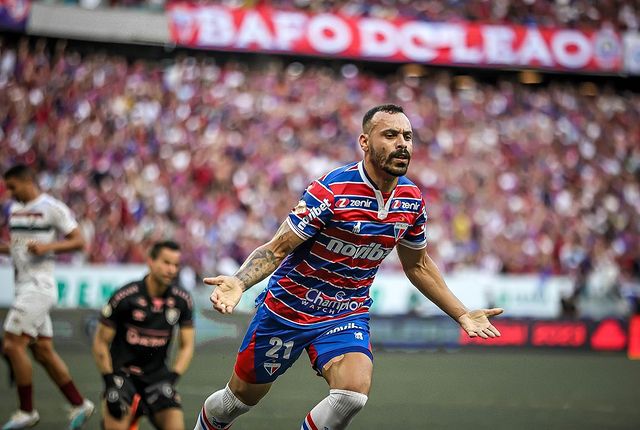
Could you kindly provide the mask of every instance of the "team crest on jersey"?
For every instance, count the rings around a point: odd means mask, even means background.
[[[167,321],[170,325],[174,325],[178,320],[180,315],[180,311],[178,309],[174,308],[170,308],[165,310],[165,317]]]
[[[358,234],[360,232],[361,226],[361,222],[357,222],[354,226],[352,230],[352,232]]]
[[[304,200],[300,200],[293,210],[293,212],[297,215],[301,215],[306,213],[307,211],[307,205],[305,201]]]
[[[263,365],[268,374],[271,376],[281,367],[281,364],[279,363],[271,362],[267,362],[263,364]]]
[[[407,230],[410,224],[406,223],[395,223],[394,226],[394,236],[396,240],[398,240],[403,237]]]

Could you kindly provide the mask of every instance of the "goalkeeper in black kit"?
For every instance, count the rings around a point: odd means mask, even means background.
[[[167,241],[153,244],[147,260],[149,272],[143,279],[128,284],[116,291],[102,310],[102,317],[97,329],[93,345],[93,353],[97,366],[103,377],[105,386],[103,405],[103,428],[107,430],[128,430],[139,415],[146,415],[155,427],[162,430],[184,430],[184,422],[180,398],[175,388],[178,379],[187,369],[192,358],[194,349],[194,332],[192,320],[192,299],[187,291],[176,285],[175,280],[179,270],[180,248],[175,242]],[[179,326],[179,346],[173,367],[168,368],[166,361],[175,326]]]

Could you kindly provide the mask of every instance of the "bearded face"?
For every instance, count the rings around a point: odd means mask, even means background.
[[[405,148],[400,148],[388,154],[382,147],[380,150],[376,150],[374,146],[370,146],[370,151],[373,162],[377,167],[390,175],[398,177],[405,175],[408,169],[411,157],[410,152]]]
[[[402,113],[391,114],[386,112],[378,112],[372,119],[370,128],[367,134],[368,152],[368,156],[372,164],[378,169],[392,176],[398,177],[406,174],[411,158],[413,146],[412,145],[412,131],[410,123],[407,117]]]

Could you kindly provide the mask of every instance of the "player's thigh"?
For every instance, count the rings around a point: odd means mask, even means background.
[[[50,337],[46,337],[38,336],[35,341],[30,344],[30,347],[36,360],[42,363],[52,361],[55,355],[55,350],[53,344],[53,339]]]
[[[138,384],[138,390],[141,395],[141,403],[142,409],[148,416],[152,417],[169,410],[175,410],[180,411],[182,407],[181,397],[169,379],[164,380],[160,379],[159,381],[149,385]],[[162,421],[153,421],[162,425]],[[159,427],[162,428],[174,428],[172,427]],[[170,413],[171,417],[176,414]]]
[[[178,408],[169,408],[156,412],[153,416],[153,420],[157,428],[161,430],[184,430],[184,420],[183,411]]]
[[[120,396],[120,400],[126,407],[125,412],[121,418],[116,418],[111,415],[107,407],[106,400],[104,397],[107,393],[103,393],[102,408],[103,423],[106,430],[118,430],[123,429],[128,430],[131,422],[134,418],[139,407],[140,397],[135,386],[129,377],[119,376],[120,379],[118,383],[118,392]]]
[[[29,344],[32,340],[29,336],[23,335],[17,335],[9,331],[5,331],[3,335],[3,340],[2,345],[4,353],[9,355],[16,351],[26,351]]]
[[[370,388],[373,368],[373,356],[370,345],[368,320],[364,318],[352,319],[354,320],[340,322],[333,326],[328,328],[310,344],[307,350],[314,369],[327,380],[331,388],[350,390],[367,394]]]
[[[360,352],[350,352],[338,357],[338,359],[326,366],[322,375],[332,389],[339,389],[359,392],[368,395],[371,387],[373,368],[373,363],[370,357]]]
[[[234,375],[242,381],[248,384],[259,385],[269,384],[273,382],[287,370],[297,360],[304,349],[316,335],[313,331],[293,328],[281,323],[263,308],[259,308],[249,327],[239,350],[234,368]]]

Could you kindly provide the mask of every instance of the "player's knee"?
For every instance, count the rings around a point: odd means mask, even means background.
[[[222,429],[226,428],[239,416],[249,411],[252,406],[244,404],[233,392],[228,385],[223,389],[218,391],[209,396],[204,403],[203,412],[198,420],[208,421],[210,426],[201,425],[195,428],[208,428],[212,427],[218,429]]]
[[[343,419],[346,422],[350,421],[365,405],[368,399],[368,396],[359,392],[339,389],[330,389],[329,404]]]
[[[34,358],[38,363],[42,364],[46,363],[50,361],[53,353],[53,350],[49,347],[45,345],[39,345],[35,344],[32,348]]]
[[[20,349],[24,347],[21,346],[19,342],[17,342],[13,339],[7,336],[3,339],[2,348],[2,353],[10,357],[16,353],[20,352]]]

